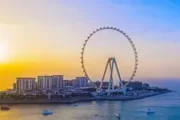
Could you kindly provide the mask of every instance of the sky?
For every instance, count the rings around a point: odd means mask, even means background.
[[[0,90],[11,88],[12,83],[16,81],[16,77],[36,77],[39,75],[63,74],[66,79],[71,79],[77,76],[83,76],[83,74],[80,62],[80,55],[82,46],[88,35],[93,31],[100,27],[107,26],[113,26],[122,30],[130,36],[134,43],[138,52],[139,62],[138,70],[135,78],[138,80],[153,79],[151,80],[162,79],[180,79],[180,53],[179,55],[180,47],[180,2],[177,0],[135,0],[95,0],[27,0],[1,0],[0,9]],[[108,30],[108,31],[99,32],[91,38],[85,50],[85,63],[88,74],[94,81],[101,79],[107,59],[112,56],[116,58],[123,79],[128,79],[131,75],[134,63],[134,57],[132,49],[127,40],[120,34],[116,32]]]

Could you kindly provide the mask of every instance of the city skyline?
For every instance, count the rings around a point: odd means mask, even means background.
[[[42,0],[37,1],[35,0],[27,1],[19,0],[19,2],[7,0],[0,3],[0,91],[9,88],[18,76],[27,77],[25,76],[31,77],[41,75],[58,74],[62,74],[69,79],[73,78],[76,76],[84,76],[81,68],[80,59],[80,53],[84,41],[91,32],[100,27],[107,26],[113,26],[123,30],[125,32],[130,36],[136,46],[139,58],[139,64],[136,79],[180,79],[180,63],[179,65],[180,57],[178,51],[180,51],[180,45],[179,36],[180,28],[179,24],[180,18],[179,12],[180,8],[177,4],[180,4],[178,0],[171,1],[169,0],[161,2],[153,1],[135,1],[130,3],[130,0],[124,1],[112,0],[86,1],[80,0],[76,2],[72,0],[66,1],[59,1],[55,0],[50,1]],[[125,38],[115,33],[109,32],[103,32],[92,38],[86,50],[85,58],[88,72],[94,80],[101,79],[105,64],[108,58],[112,56],[116,57],[119,68],[124,78],[128,78],[133,70],[133,57],[132,50]]]
[[[77,77],[74,79],[70,80],[64,79],[64,76],[62,75],[52,75],[50,76],[39,76],[31,78],[29,77],[19,77],[15,79],[17,80],[13,83],[12,88],[13,89],[8,89],[8,91],[21,92],[30,91],[32,92],[36,90],[43,91],[45,92],[49,90],[59,91],[59,90],[64,88],[62,87],[75,87],[73,88],[87,87],[88,85],[88,81],[87,77]]]

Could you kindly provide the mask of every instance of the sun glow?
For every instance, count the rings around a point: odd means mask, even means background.
[[[2,62],[6,60],[8,53],[7,46],[4,44],[0,43],[0,62]]]

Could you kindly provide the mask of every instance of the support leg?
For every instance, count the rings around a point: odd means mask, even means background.
[[[110,62],[110,58],[109,58],[106,64],[106,65],[102,79],[100,85],[100,89],[102,89],[103,82],[107,71],[108,65]]]
[[[125,96],[126,92],[126,91],[123,84],[120,74],[117,64],[116,60],[115,59],[114,57],[114,61],[117,72],[119,78],[122,91]]]

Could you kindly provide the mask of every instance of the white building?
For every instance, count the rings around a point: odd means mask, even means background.
[[[37,89],[36,88],[36,80],[35,82],[36,78],[17,78],[16,81],[16,87],[17,91],[33,90]]]
[[[63,75],[53,75],[52,78],[52,89],[57,90],[62,87],[63,87]]]
[[[88,78],[86,77],[76,77],[75,81],[74,79],[73,82],[74,80],[73,85],[75,87],[87,87],[88,85]]]
[[[38,89],[41,90],[57,90],[63,86],[63,76],[61,75],[54,75],[52,76],[38,76],[38,84],[37,82],[38,86]]]
[[[37,82],[38,86],[37,84],[39,90],[52,90],[52,76],[38,76],[38,84]]]

